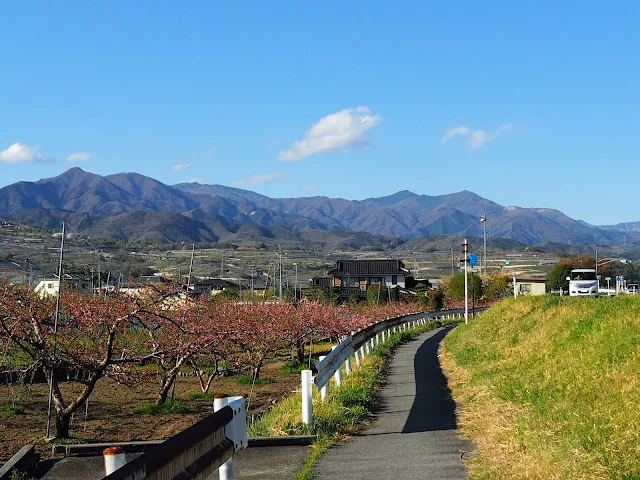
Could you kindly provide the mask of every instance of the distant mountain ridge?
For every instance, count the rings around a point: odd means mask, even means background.
[[[469,191],[437,196],[419,195],[405,190],[389,196],[353,201],[339,198],[317,197],[287,198],[271,198],[244,190],[216,185],[207,185],[184,183],[173,186],[183,191],[222,196],[229,199],[243,199],[253,205],[284,213],[299,215],[316,220],[331,228],[342,228],[410,239],[428,235],[464,235],[481,236],[483,232],[479,216],[487,213],[489,236],[509,239],[528,244],[549,242],[568,243],[600,243],[617,242],[624,239],[624,234],[590,225],[582,221],[574,220],[555,209],[507,207],[498,204]]]
[[[329,197],[272,198],[250,191],[218,185],[187,183],[170,186],[151,178],[135,173],[121,173],[102,177],[73,167],[59,176],[32,182],[18,182],[0,189],[0,217],[48,228],[57,227],[63,219],[78,229],[99,237],[156,242],[234,241],[240,243],[269,240],[321,241],[328,245],[346,241],[367,246],[380,246],[398,244],[398,237],[405,240],[432,235],[457,235],[482,236],[481,214],[486,212],[489,237],[502,238],[530,245],[547,242],[570,243],[616,243],[636,236],[612,227],[602,228],[574,220],[555,209],[505,207],[468,191],[436,196],[420,195],[404,190],[391,195],[357,201]]]

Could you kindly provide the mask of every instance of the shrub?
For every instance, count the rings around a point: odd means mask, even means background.
[[[465,286],[464,273],[459,273],[452,278],[449,285],[450,292],[449,292],[452,297],[457,300],[463,300],[464,296]],[[481,278],[478,275],[468,274],[468,295],[471,299],[475,291],[475,296],[476,300],[481,299],[483,292],[483,287]]]

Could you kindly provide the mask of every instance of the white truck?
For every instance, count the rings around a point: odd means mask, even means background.
[[[569,296],[580,296],[599,297],[599,282],[595,269],[575,269],[571,271],[570,277],[566,277],[569,282]]]

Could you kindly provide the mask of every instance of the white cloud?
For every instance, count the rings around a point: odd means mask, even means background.
[[[172,166],[172,170],[175,172],[179,172],[191,166],[191,164],[189,163],[182,163],[179,161],[177,161],[175,165]]]
[[[311,155],[330,152],[336,150],[345,150],[366,145],[365,133],[376,126],[381,120],[380,116],[371,114],[369,107],[364,106],[355,108],[347,109],[325,116],[305,132],[305,138],[293,143],[288,150],[281,151],[278,156],[279,161],[296,161]]]
[[[213,154],[215,149],[213,148],[209,148],[205,154],[208,158],[209,157]]]
[[[19,143],[15,143],[5,150],[0,151],[0,161],[7,163],[15,163],[36,162],[45,163],[52,160],[43,155],[37,153],[38,147],[29,147]]]
[[[199,176],[200,177],[195,177],[189,180],[185,183],[192,183],[207,184],[207,179]]]
[[[465,126],[454,127],[448,128],[441,140],[442,145],[458,135],[468,137],[467,144],[469,149],[476,149],[480,148],[490,141],[494,140],[501,136],[504,133],[514,128],[516,126],[510,122],[499,126],[492,134],[484,130],[473,130]]]
[[[459,127],[451,127],[447,130],[442,138],[441,143],[443,144],[447,142],[457,135],[467,135],[472,131],[468,127],[464,126]]]
[[[281,172],[276,173],[262,174],[254,175],[248,179],[235,181],[231,184],[238,186],[248,186],[255,185],[282,179],[286,178],[286,174]]]
[[[92,155],[84,152],[76,152],[78,153],[73,153],[67,156],[65,160],[65,161],[69,163],[73,163],[84,162],[90,160],[92,157]]]
[[[307,185],[303,186],[302,190],[308,192],[315,191],[317,190],[317,186],[315,185]]]

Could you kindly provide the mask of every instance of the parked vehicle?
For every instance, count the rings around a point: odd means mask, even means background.
[[[599,297],[599,283],[595,269],[575,269],[571,271],[570,277],[566,277],[569,282],[569,296],[580,296]]]

